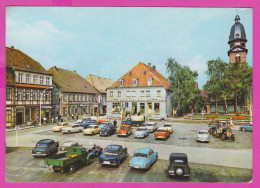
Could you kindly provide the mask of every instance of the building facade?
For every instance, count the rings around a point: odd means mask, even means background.
[[[19,50],[12,47],[6,47],[6,127],[12,128],[17,125],[21,125],[27,123],[25,122],[32,121],[35,117],[38,121],[40,117],[40,105],[41,107],[41,113],[42,117],[46,117],[48,120],[51,116],[52,81],[52,75],[43,68],[40,63],[37,62],[30,57]]]
[[[107,89],[107,117],[121,118],[122,111],[126,115],[136,115],[143,114],[147,119],[164,118],[172,116],[172,95],[170,91],[170,82],[163,76],[157,71],[155,66],[151,67],[151,63],[145,64],[140,62],[117,81],[113,85]]]
[[[98,97],[99,93],[94,87],[78,74],[74,71],[65,70],[55,66],[47,70],[53,74],[53,115],[54,117],[59,115],[68,117],[73,115],[74,117],[78,115],[97,115],[99,106]]]
[[[107,109],[107,101],[106,103],[107,98],[106,89],[111,86],[114,82],[112,79],[106,78],[101,77],[89,74],[85,79],[94,87],[99,91],[100,95],[98,96],[99,108],[99,114],[104,115],[106,115]]]

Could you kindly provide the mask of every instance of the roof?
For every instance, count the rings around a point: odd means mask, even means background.
[[[135,149],[135,153],[140,153],[147,154],[152,150],[149,148],[140,148],[136,150]]]
[[[59,68],[55,66],[48,69],[48,73],[49,72],[53,74],[53,80],[61,92],[81,93],[87,93],[98,94],[99,92],[88,82],[75,71],[71,71]]]
[[[230,31],[229,42],[227,43],[230,43],[238,40],[242,40],[246,42],[247,41],[246,36],[245,30],[243,25],[240,22],[240,17],[237,15],[235,18],[235,24],[232,25],[234,26],[232,26]],[[236,36],[238,33],[238,37]]]
[[[14,68],[26,71],[42,73],[49,74],[40,63],[36,61],[21,51],[12,47],[6,47],[6,66],[7,68],[11,68],[14,67]]]
[[[54,140],[50,139],[43,139],[38,142],[43,143],[48,143]]]
[[[118,149],[123,146],[120,145],[110,145],[105,148],[106,149]]]
[[[148,86],[147,83],[148,78],[152,78],[153,79],[152,84],[152,86],[162,86],[169,90],[170,86],[170,83],[165,77],[152,67],[145,64],[141,62],[140,62],[136,65],[118,80],[112,84],[114,85],[108,88],[114,88],[119,87],[119,81],[119,80],[123,79],[124,81],[123,86],[120,86],[121,87],[133,87]],[[133,80],[134,78],[138,79],[138,81],[137,86],[133,86]]]
[[[101,93],[106,93],[106,89],[111,86],[114,82],[112,79],[106,78],[101,77],[90,74],[91,75],[88,75],[85,79],[93,86]]]
[[[170,155],[170,159],[171,157],[176,158],[187,158],[187,155],[184,153],[171,153]]]

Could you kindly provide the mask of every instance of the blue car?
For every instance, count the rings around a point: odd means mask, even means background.
[[[78,124],[85,129],[88,128],[89,125],[98,125],[98,122],[95,120],[89,119],[85,119],[80,123],[76,123]]]
[[[98,127],[102,129],[107,126],[114,126],[111,122],[105,121],[107,122],[104,122],[98,125]]]
[[[252,131],[252,124],[247,124],[249,125],[240,126],[240,130],[244,132],[247,131],[253,132]]]
[[[158,152],[154,152],[152,149],[148,148],[141,148],[136,150],[133,157],[131,158],[129,166],[132,168],[141,169],[149,169],[156,161],[158,157]]]

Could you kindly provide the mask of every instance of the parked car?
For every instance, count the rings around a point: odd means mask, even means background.
[[[84,135],[91,135],[98,134],[100,131],[102,129],[97,126],[99,125],[89,125],[88,128],[84,129],[83,132]]]
[[[208,131],[206,130],[200,130],[197,135],[196,141],[199,142],[209,142],[210,140],[210,135]]]
[[[170,129],[170,133],[173,133],[173,128],[171,123],[166,123],[162,126],[168,129],[169,131]]]
[[[158,126],[157,128],[157,123],[153,122],[147,122],[146,125],[146,127],[149,132],[153,132],[157,130]]]
[[[117,128],[113,125],[107,125],[101,129],[100,132],[100,136],[109,136],[117,132]]]
[[[231,128],[227,127],[228,128],[222,128],[222,133],[220,138],[223,142],[224,141],[228,139],[234,141],[235,141],[235,137],[233,133],[232,132]]]
[[[171,153],[169,157],[168,175],[171,176],[184,176],[189,177],[190,175],[190,168],[188,164],[188,159],[186,154],[182,153]]]
[[[109,120],[104,116],[98,116],[97,120],[98,124],[100,124],[104,122],[107,122]]]
[[[156,161],[158,157],[158,153],[153,151],[152,149],[148,148],[139,148],[141,149],[137,149],[134,153],[134,156],[131,158],[129,166],[132,168],[143,169],[149,169]]]
[[[247,124],[249,125],[244,125],[239,127],[239,130],[245,132],[245,131],[249,131],[252,132],[252,129],[253,125],[251,124]]]
[[[148,136],[149,132],[146,128],[147,127],[138,127],[134,134],[135,138],[146,138],[144,137]]]
[[[82,123],[84,120],[91,119],[90,117],[86,117],[82,118],[79,118],[77,121],[77,123]]]
[[[36,157],[41,156],[48,156],[54,154],[58,152],[59,144],[58,140],[56,143],[54,140],[50,139],[44,139],[39,141],[38,141],[34,149],[32,149],[32,156]]]
[[[83,123],[78,123],[79,125],[85,129],[86,128],[90,125],[98,125],[97,121],[95,120],[90,119],[86,119],[81,122]]]
[[[64,133],[65,134],[66,133],[68,134],[73,133],[77,133],[75,132],[81,133],[83,131],[83,127],[82,127],[78,124],[73,124],[68,127],[62,129],[62,133]]]
[[[49,166],[53,166],[54,173],[55,172],[59,172],[63,173],[67,171],[70,174],[74,173],[75,169],[81,167],[83,166],[81,165],[89,165],[93,163],[94,161],[94,156],[91,150],[86,150],[86,148],[82,147],[70,147],[67,152],[61,153],[51,157],[47,158],[45,158],[45,164]]]
[[[124,120],[122,120],[122,124],[132,125],[136,125],[138,128],[138,126],[143,124],[145,121],[145,116],[141,115],[137,116],[139,115],[135,116],[133,116],[129,117]]]
[[[98,127],[102,129],[103,128],[107,126],[114,126],[113,123],[112,123],[108,121],[104,122],[103,122],[97,126],[100,126]]]
[[[61,132],[62,128],[68,127],[70,125],[66,122],[61,122],[57,124],[58,125],[54,127],[51,129],[55,132]]]
[[[99,163],[102,165],[114,165],[118,167],[123,161],[123,160],[127,158],[128,154],[127,152],[127,148],[124,148],[120,145],[110,145],[106,147],[103,152],[100,156],[99,159]]]
[[[120,129],[118,131],[118,136],[128,136],[132,134],[132,130],[130,125],[121,125]]]
[[[67,149],[70,147],[76,147],[81,146],[83,145],[79,145],[78,142],[72,141],[68,141],[66,142],[65,142],[61,145],[59,149],[61,152],[65,152],[69,150]]]
[[[170,135],[170,130],[166,127],[159,127],[154,134],[154,138],[157,139],[162,139],[166,140]]]

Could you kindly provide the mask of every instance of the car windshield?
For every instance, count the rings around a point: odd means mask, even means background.
[[[186,163],[182,160],[174,160],[173,163],[175,165],[184,165]]]
[[[96,127],[95,126],[92,126],[88,127],[88,129],[96,129]]]
[[[121,126],[120,129],[129,129],[129,127]]]
[[[164,130],[158,130],[155,132],[163,132],[164,133],[168,131]]]
[[[135,153],[134,156],[137,157],[142,157],[147,158],[147,154],[141,153]]]
[[[208,134],[208,132],[203,131],[199,131],[199,134]]]
[[[154,124],[147,124],[147,126],[154,126]]]
[[[171,127],[171,125],[164,125],[164,127]]]
[[[118,152],[118,150],[114,149],[105,149],[104,151],[104,155],[106,153],[113,154],[117,154]]]
[[[35,146],[40,147],[47,147],[47,144],[39,143]]]
[[[137,128],[137,131],[145,131],[147,129],[141,128]]]

